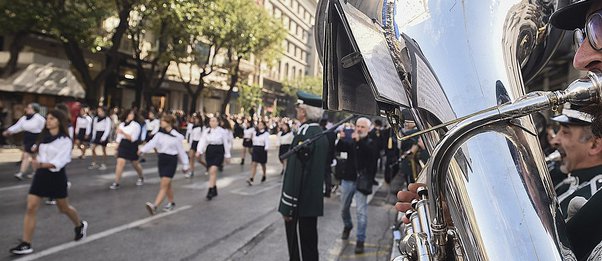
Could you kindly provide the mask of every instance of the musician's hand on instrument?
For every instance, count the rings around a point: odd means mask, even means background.
[[[399,191],[397,194],[398,201],[395,206],[398,211],[403,212],[407,211],[407,210],[411,209],[411,201],[414,199],[419,199],[417,192],[418,187],[425,187],[426,185],[422,183],[412,183],[408,185],[408,190],[406,191]],[[409,221],[404,215],[402,219],[404,223],[409,223]]]

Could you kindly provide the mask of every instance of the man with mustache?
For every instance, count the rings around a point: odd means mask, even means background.
[[[599,189],[599,185],[602,184],[602,139],[594,136],[591,128],[592,115],[586,112],[569,108],[564,108],[562,114],[551,119],[560,124],[559,131],[552,140],[552,144],[557,147],[562,157],[562,162],[560,167],[563,172],[569,173],[567,178],[562,182],[556,186],[556,191],[561,210],[565,218],[572,217],[579,208]],[[584,110],[591,110],[591,106],[581,109]]]

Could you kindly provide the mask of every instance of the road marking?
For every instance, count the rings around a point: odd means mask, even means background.
[[[340,239],[336,239],[335,243],[330,249],[328,253],[328,258],[327,256],[326,260],[333,261],[339,259],[337,258],[341,255],[346,242],[346,239],[345,241],[339,238]]]
[[[114,180],[115,176],[115,174],[114,173],[111,173],[107,174],[103,174],[96,177],[100,179],[110,180]],[[126,177],[137,176],[137,172],[134,170],[127,170],[129,171],[124,171],[122,174],[122,178]],[[157,173],[158,172],[158,168],[156,167],[152,167],[154,168],[147,168],[143,169],[143,174]]]
[[[139,220],[95,234],[89,236],[83,240],[79,241],[73,241],[56,246],[50,248],[15,260],[22,261],[34,260],[69,249],[78,246],[89,243],[96,240],[118,233],[122,231],[137,227],[155,220],[170,215],[174,214],[181,211],[186,210],[192,207],[191,205],[187,205],[175,209],[175,210],[168,212],[161,213],[154,216],[149,217]]]
[[[26,188],[30,187],[30,184],[23,184],[21,185],[10,186],[8,187],[0,188],[0,192],[16,189]]]
[[[250,196],[259,194],[277,187],[279,187],[282,185],[279,183],[275,183],[265,186],[260,186],[262,185],[256,186],[247,186],[242,188],[236,189],[231,191],[231,193],[245,196]]]

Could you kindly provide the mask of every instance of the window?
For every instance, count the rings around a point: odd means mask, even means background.
[[[285,63],[284,69],[284,73],[283,77],[286,78],[288,78],[289,71],[289,67],[288,63]]]
[[[292,66],[293,78],[296,78],[296,67],[294,66]]]

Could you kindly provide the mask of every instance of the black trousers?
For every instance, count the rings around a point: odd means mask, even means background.
[[[315,261],[319,260],[318,247],[317,221],[317,217],[302,217],[296,218],[289,222],[285,222],[287,240],[289,255],[291,261]],[[301,253],[299,253],[299,248],[301,248]]]

